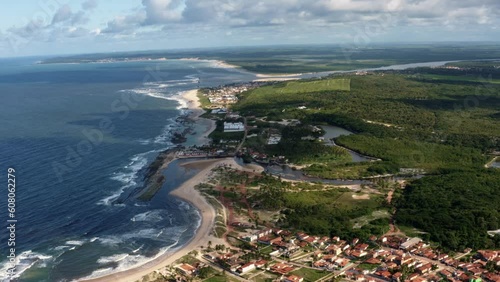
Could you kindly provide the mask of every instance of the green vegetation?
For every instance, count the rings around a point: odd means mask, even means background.
[[[293,81],[280,83],[273,86],[266,86],[255,89],[254,95],[264,97],[271,91],[281,94],[289,94],[306,93],[338,90],[345,91],[350,91],[350,79],[346,78],[340,79],[321,80],[303,81]]]
[[[378,210],[380,211],[376,211],[372,212],[372,214],[353,219],[352,221],[354,224],[353,228],[360,228],[368,224],[379,225],[383,226],[385,225],[388,229],[390,215],[388,211],[386,210]]]
[[[397,167],[412,167],[421,168],[431,172],[443,167],[459,169],[463,167],[480,167],[487,162],[487,158],[481,154],[479,149],[464,147],[460,147],[448,145],[404,139],[400,139],[378,138],[371,135],[360,134],[358,135],[342,136],[338,138],[337,143],[346,146],[363,154],[382,157],[386,161],[397,165]]]
[[[326,271],[306,268],[301,268],[290,273],[304,278],[304,281],[309,282],[313,282],[318,280],[324,277],[330,273]]]
[[[419,234],[425,238],[439,243],[446,248],[460,251],[468,247],[476,249],[500,247],[500,236],[491,237],[487,234],[487,230],[496,230],[500,228],[500,174],[495,171],[485,171],[478,172],[472,171],[425,177],[412,183],[405,188],[403,196],[396,200],[397,213],[396,218],[398,224],[414,226],[429,234]]]
[[[286,157],[291,162],[295,164],[331,163],[343,163],[351,161],[351,156],[343,149],[336,147],[332,147],[324,146],[321,142],[316,142],[285,139],[276,146],[269,146],[267,152],[273,155],[281,155]]]
[[[500,196],[498,171],[485,169],[484,165],[491,159],[490,153],[500,147],[500,91],[498,62],[481,64],[475,63],[461,65],[466,69],[421,68],[412,70],[380,72],[362,76],[342,75],[325,79],[273,84],[244,93],[235,108],[244,114],[278,121],[296,119],[303,123],[297,127],[281,127],[283,138],[279,145],[264,148],[268,152],[285,155],[292,161],[300,163],[315,163],[304,170],[307,174],[327,178],[358,178],[381,174],[398,174],[402,168],[409,174],[425,172],[434,176],[427,176],[410,184],[404,192],[395,191],[393,203],[397,209],[396,221],[414,234],[436,242],[449,249],[458,250],[468,247],[477,248],[500,247],[500,236],[492,237],[485,231],[498,229],[500,225]],[[287,193],[287,187],[270,184],[261,188],[262,206],[277,204],[277,208],[284,208],[280,222],[285,226],[300,229],[313,234],[333,234],[348,238],[354,236],[362,238],[369,234],[381,234],[387,230],[388,217],[370,218],[374,211],[384,210],[386,203],[375,195],[368,200],[355,199],[346,191],[320,191],[296,193]],[[382,159],[376,162],[350,163],[339,154],[334,158],[332,153],[318,142],[312,142],[312,149],[307,148],[298,141],[309,125],[336,125],[356,133],[337,138],[335,143],[363,154]],[[318,86],[340,79],[350,79],[350,92],[340,88],[327,90]]]
[[[318,160],[316,165],[307,169],[307,174],[328,178],[352,178],[398,172],[400,168],[414,168],[423,169],[429,173],[438,173],[443,169],[481,168],[487,161],[486,153],[500,146],[500,85],[491,83],[463,83],[451,80],[436,83],[421,79],[419,75],[425,72],[435,72],[435,69],[419,69],[394,73],[389,73],[361,76],[340,76],[351,81],[350,91],[333,90],[304,92],[306,87],[298,87],[301,92],[293,92],[293,88],[285,84],[277,84],[256,89],[245,93],[235,108],[246,114],[260,116],[267,116],[268,120],[299,119],[305,124],[329,124],[343,127],[359,134],[339,137],[335,142],[363,154],[383,159],[382,163],[348,165],[341,157],[332,162]],[[300,158],[294,158],[293,154],[299,154],[304,151],[300,144],[289,145],[284,138],[280,151],[275,151],[291,157],[292,161]],[[338,77],[324,79],[322,85],[326,85],[329,80],[338,81]],[[293,83],[298,84],[311,85],[311,81]],[[487,75],[478,70],[476,75]],[[448,71],[439,68],[439,72]],[[308,107],[301,110],[299,106]],[[279,150],[280,145],[273,148]]]
[[[93,62],[104,59],[120,61],[138,59],[153,59],[166,58],[173,59],[197,57],[201,59],[211,59],[222,60],[253,72],[262,73],[294,73],[315,72],[339,70],[350,70],[366,68],[372,68],[397,64],[438,61],[489,59],[500,58],[500,52],[497,44],[484,43],[472,45],[436,44],[411,44],[373,45],[364,47],[356,46],[322,45],[296,46],[277,46],[224,48],[205,50],[175,51],[120,52],[109,54],[89,54],[45,59],[43,63],[80,63]]]
[[[499,60],[479,60],[475,61],[464,61],[447,63],[446,66],[453,66],[465,68],[477,67],[479,68],[492,67],[496,67],[500,66]]]
[[[209,134],[209,138],[211,138],[213,142],[217,144],[221,142],[232,142],[236,144],[237,144],[242,140],[244,136],[244,132],[224,132],[224,121],[222,120],[217,120],[216,123],[216,129],[212,132]]]
[[[256,282],[272,282],[279,278],[279,276],[275,274],[268,272],[261,274],[253,278],[252,280]]]
[[[284,202],[285,210],[282,212],[284,216],[284,225],[288,227],[292,227],[312,234],[338,236],[349,238],[357,237],[367,239],[371,233],[378,235],[383,233],[383,229],[387,227],[386,222],[380,222],[374,221],[375,224],[367,224],[358,229],[353,229],[354,223],[350,220],[363,216],[372,214],[373,211],[379,209],[384,205],[384,201],[381,196],[373,194],[367,199],[358,199],[354,197],[359,195],[346,189],[333,189],[333,190],[296,193],[288,193],[284,194]]]
[[[216,274],[216,275],[212,277],[202,281],[206,282],[233,282],[238,281],[238,280],[231,278],[223,274]]]
[[[211,104],[207,96],[203,95],[205,92],[202,90],[198,90],[197,95],[198,98],[201,105],[201,107],[205,109],[210,107],[211,105]]]
[[[357,267],[363,270],[367,270],[371,271],[376,269],[378,266],[376,264],[372,264],[362,263],[357,266]]]
[[[337,163],[319,164],[317,163],[303,169],[305,173],[311,176],[327,179],[358,179],[375,175],[393,174],[399,172],[399,166],[390,162],[370,162],[354,163],[348,162],[350,163]]]
[[[307,106],[311,108],[315,108],[322,107],[325,99],[332,100],[336,98],[335,91],[343,91],[347,97],[351,87],[351,83],[349,78],[335,79],[285,82],[283,82],[261,87],[251,90],[245,95],[243,100],[234,107],[235,110],[240,110],[261,116],[266,116],[270,119],[275,116],[277,121],[281,117],[290,116],[287,114],[280,114],[290,110],[296,112],[305,112],[296,108],[303,106]]]
[[[335,46],[311,46],[307,51],[304,47],[270,48],[263,50],[245,50],[236,54],[225,57],[228,62],[250,71],[261,73],[295,73],[343,70],[350,70],[379,67],[383,66],[421,62],[478,59],[490,58],[495,59],[500,57],[497,46],[493,45],[462,46],[415,44],[411,45],[383,46],[369,46],[365,48],[354,48]]]

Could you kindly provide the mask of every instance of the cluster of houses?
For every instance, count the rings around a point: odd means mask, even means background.
[[[472,262],[464,262],[451,257],[445,253],[441,253],[433,249],[419,238],[406,238],[391,236],[379,238],[371,236],[368,242],[360,242],[359,238],[351,241],[342,240],[338,237],[325,237],[311,236],[303,232],[293,233],[287,230],[273,229],[265,229],[254,233],[246,235],[240,238],[252,244],[268,245],[273,246],[273,251],[269,255],[293,260],[296,254],[309,252],[313,258],[306,266],[335,272],[339,275],[344,275],[347,279],[357,281],[410,281],[414,282],[443,281],[457,282],[462,281],[475,281],[500,282],[500,274],[496,272],[489,272],[486,266],[488,261],[500,268],[500,251],[479,250],[475,256],[470,255],[471,249],[466,249],[464,256],[468,254],[473,258]],[[271,272],[278,273],[272,265],[267,268]],[[284,277],[292,271],[293,265],[288,271],[281,273]],[[359,265],[366,266],[360,269]],[[410,271],[405,274],[405,269]],[[282,264],[277,264],[282,268]]]
[[[365,282],[379,282],[383,281],[396,282],[435,282],[439,281],[460,282],[471,281],[500,282],[500,275],[498,271],[492,272],[487,270],[487,263],[500,267],[500,251],[481,250],[474,254],[468,248],[462,256],[468,255],[472,258],[466,262],[454,258],[445,253],[441,253],[431,248],[419,238],[406,238],[394,236],[386,236],[379,238],[371,236],[367,242],[362,242],[357,238],[349,241],[343,240],[338,237],[312,236],[302,232],[295,233],[288,230],[267,228],[241,236],[240,240],[245,241],[256,248],[268,246],[272,246],[272,252],[267,256],[258,257],[254,260],[249,260],[246,252],[240,250],[228,249],[223,252],[208,252],[203,255],[204,259],[208,260],[237,275],[244,277],[254,271],[267,271],[278,276],[278,281],[293,282],[301,282],[305,279],[293,272],[303,267],[334,272],[336,276],[342,275],[346,280]],[[176,267],[183,273],[194,275],[201,266],[194,266],[182,264]]]
[[[257,87],[263,83],[251,82],[237,85],[223,86],[216,88],[212,88],[208,89],[204,96],[206,96],[210,102],[213,109],[224,107],[228,105],[234,104],[238,102],[237,95],[241,93]]]
[[[208,253],[204,255],[204,258],[222,266],[234,274],[242,276],[256,270],[265,270],[280,276],[279,281],[290,282],[302,282],[304,278],[290,273],[300,268],[289,263],[272,261],[261,259],[251,261],[247,261],[241,258],[245,254],[242,252],[236,252],[231,250],[226,253],[221,254],[213,253]]]
[[[487,261],[492,261],[495,265],[500,266],[500,251],[478,251],[476,255],[472,256],[473,262],[464,262],[451,257],[445,253],[441,253],[431,248],[419,238],[404,238],[393,236],[389,237],[383,237],[377,242],[381,246],[371,250],[364,256],[368,258],[361,263],[375,265],[372,270],[362,269],[355,267],[345,272],[346,277],[355,281],[393,281],[397,282],[404,281],[420,282],[443,281],[457,282],[462,281],[476,281],[499,282],[500,276],[498,272],[496,273],[489,272],[486,268]],[[471,249],[466,249],[464,255],[470,254]],[[404,274],[404,269],[411,270]]]

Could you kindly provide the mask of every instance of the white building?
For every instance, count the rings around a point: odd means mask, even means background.
[[[243,274],[256,269],[255,265],[252,261],[251,263],[248,263],[240,267],[238,270],[239,273]]]
[[[213,109],[211,113],[214,114],[227,114],[227,109],[225,108],[219,108],[217,109]]]
[[[282,137],[279,135],[271,135],[268,140],[268,145],[275,145],[279,143],[281,141]]]
[[[238,132],[245,131],[245,127],[243,123],[242,122],[234,123],[224,122],[224,132]]]
[[[401,244],[400,248],[404,250],[406,250],[423,241],[419,238],[418,237],[414,237],[405,242]]]

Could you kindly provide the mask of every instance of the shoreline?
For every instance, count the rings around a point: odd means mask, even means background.
[[[205,161],[205,167],[194,176],[187,180],[174,190],[168,194],[187,202],[197,209],[200,215],[201,220],[200,224],[196,230],[194,236],[181,247],[167,252],[152,260],[142,265],[127,270],[104,276],[92,279],[77,281],[94,282],[116,281],[119,282],[136,281],[151,273],[162,269],[170,265],[190,252],[197,249],[201,246],[207,246],[209,240],[215,241],[219,238],[212,237],[211,234],[215,220],[216,214],[215,210],[200,193],[193,187],[206,180],[213,168],[222,163],[231,161],[233,159],[217,159],[210,162]]]
[[[185,244],[177,247],[177,249],[169,250],[155,258],[141,265],[136,266],[130,269],[99,277],[89,279],[83,278],[77,279],[76,281],[94,282],[117,281],[135,281],[155,271],[157,271],[171,264],[185,255],[201,246],[206,246],[209,240],[216,241],[217,238],[211,236],[216,214],[215,210],[199,192],[193,187],[196,185],[207,180],[207,178],[214,167],[221,163],[229,162],[233,159],[223,158],[225,159],[208,159],[190,162],[191,165],[195,163],[203,167],[198,173],[184,182],[178,187],[168,194],[192,205],[198,211],[201,221],[194,234]],[[173,98],[190,111],[187,115],[187,119],[194,123],[202,119],[200,116],[204,113],[198,98],[198,88],[180,93]],[[156,160],[161,160],[162,163],[151,176],[162,175],[163,170],[167,168],[171,162],[179,158],[168,153],[166,157],[159,154]],[[197,145],[204,145],[209,141],[208,136],[215,128],[215,121],[207,119],[203,119],[209,121],[209,125],[203,133],[197,139]]]
[[[196,145],[203,145],[207,144],[210,140],[208,137],[216,128],[216,122],[211,119],[201,118],[200,116],[204,114],[205,111],[201,108],[201,104],[198,97],[198,89],[193,89],[180,93],[181,99],[186,102],[187,108],[192,112],[188,115],[188,119],[192,121],[194,124],[198,121],[203,120],[208,123],[207,128],[200,135],[197,140]]]

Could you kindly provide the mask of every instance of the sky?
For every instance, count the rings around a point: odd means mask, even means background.
[[[362,47],[372,43],[395,42],[500,41],[500,1],[495,0],[200,0],[20,0],[2,3],[0,14],[0,57],[70,54],[146,50],[292,44],[345,44]]]

